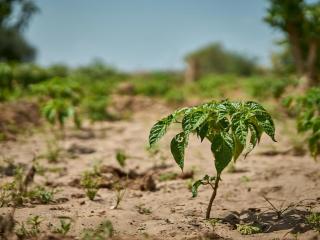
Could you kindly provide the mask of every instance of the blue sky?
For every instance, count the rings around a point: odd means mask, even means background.
[[[262,21],[267,5],[267,0],[114,0],[37,0],[36,2],[41,10],[32,20],[26,32],[27,39],[38,49],[37,62],[44,65],[56,63],[66,63],[73,66],[89,63],[93,58],[98,58],[120,69],[129,70],[174,69],[181,69],[184,65],[183,58],[187,53],[211,42],[221,42],[226,48],[258,58],[261,64],[268,64],[271,50],[275,48],[274,41],[280,35]]]

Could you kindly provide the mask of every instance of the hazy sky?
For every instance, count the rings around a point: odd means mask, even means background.
[[[62,62],[74,66],[87,63],[94,58],[99,58],[121,69],[128,70],[141,70],[175,68],[182,68],[185,54],[211,42],[219,41],[228,48],[252,56],[256,56],[263,65],[268,63],[271,50],[275,48],[274,41],[279,35],[262,21],[267,4],[267,0],[37,0],[36,2],[41,10],[32,20],[26,32],[27,37],[38,50],[37,62],[45,65]]]

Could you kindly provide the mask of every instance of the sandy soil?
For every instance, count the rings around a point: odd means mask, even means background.
[[[66,138],[60,141],[60,145],[65,151],[57,163],[51,164],[45,159],[40,159],[39,163],[45,167],[62,167],[62,172],[46,172],[44,176],[35,175],[34,184],[44,184],[56,187],[59,191],[55,196],[55,203],[45,204],[29,204],[16,210],[14,219],[19,222],[25,221],[31,215],[39,215],[43,220],[41,229],[48,233],[50,224],[57,225],[60,217],[68,217],[73,220],[69,236],[78,237],[84,228],[97,226],[102,220],[107,219],[112,221],[117,236],[124,239],[320,239],[318,235],[307,226],[304,219],[308,210],[320,211],[320,165],[308,156],[295,156],[289,152],[283,154],[288,148],[288,140],[278,129],[277,134],[278,143],[273,143],[265,137],[259,146],[245,159],[241,159],[237,162],[235,171],[224,173],[217,197],[214,203],[211,216],[220,220],[215,225],[204,219],[205,212],[212,189],[205,187],[201,188],[197,198],[192,198],[188,185],[189,179],[179,179],[159,182],[159,175],[166,172],[181,173],[172,158],[169,148],[171,137],[176,132],[173,128],[160,143],[159,153],[152,154],[146,150],[148,134],[153,123],[171,110],[160,104],[155,104],[139,112],[135,113],[130,120],[100,123],[89,127],[82,131],[67,130]],[[91,201],[83,195],[84,190],[76,184],[83,171],[91,169],[95,162],[101,161],[102,166],[112,166],[120,168],[115,159],[116,149],[124,149],[128,159],[124,171],[132,170],[142,175],[128,181],[126,192],[118,209],[109,209],[115,202],[115,191],[106,186],[100,189],[96,200]],[[40,155],[47,151],[46,140],[53,138],[49,133],[38,132],[28,136],[24,135],[15,141],[6,142],[0,144],[1,154],[7,158],[13,158],[15,163],[26,163],[29,167],[35,154]],[[195,170],[195,179],[201,178],[204,174],[215,175],[213,160],[208,143],[201,144],[194,136],[190,142],[186,155],[185,171]],[[236,224],[258,222],[263,228],[263,233],[246,236],[239,233],[236,229]],[[267,197],[276,207],[284,209],[291,204],[295,205],[282,214],[278,220],[276,214],[262,196]],[[156,191],[140,191],[141,185],[145,185],[149,178],[155,179]],[[0,208],[0,214],[4,215],[12,209],[10,207]],[[93,153],[80,153],[77,149],[93,150]],[[3,175],[0,179],[2,183],[11,180]],[[72,156],[67,150],[74,149]]]

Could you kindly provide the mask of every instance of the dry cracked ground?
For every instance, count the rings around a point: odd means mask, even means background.
[[[280,122],[277,131],[277,144],[264,137],[257,148],[245,159],[240,159],[234,168],[224,172],[218,194],[213,206],[210,222],[204,219],[207,204],[212,190],[208,187],[201,187],[197,198],[192,198],[189,188],[192,176],[196,180],[205,174],[214,175],[213,159],[208,143],[201,143],[196,137],[192,138],[186,153],[185,171],[182,175],[171,155],[169,146],[171,138],[177,129],[170,130],[168,135],[159,143],[159,148],[153,151],[147,150],[147,141],[149,130],[155,121],[170,112],[169,108],[162,104],[153,103],[134,113],[129,120],[99,123],[87,126],[84,130],[67,129],[64,139],[58,141],[61,151],[56,163],[49,163],[47,159],[41,156],[48,152],[47,142],[53,138],[49,131],[35,131],[31,134],[21,136],[15,141],[2,142],[0,146],[2,157],[27,168],[32,165],[32,160],[38,156],[37,163],[44,170],[42,175],[36,173],[32,184],[55,188],[54,200],[46,205],[35,202],[28,202],[15,210],[14,219],[20,224],[32,216],[38,215],[41,219],[41,236],[49,235],[53,226],[57,226],[61,218],[71,218],[71,228],[66,237],[79,239],[85,228],[94,228],[107,218],[112,222],[116,239],[320,239],[319,235],[306,224],[305,217],[312,211],[320,211],[320,165],[307,155],[298,154],[290,150],[289,137],[282,133]],[[90,201],[84,194],[84,190],[80,184],[80,178],[84,171],[92,169],[94,165],[99,167],[101,177],[100,188],[94,201]],[[262,233],[243,235],[236,229],[242,224],[258,224]],[[125,189],[124,196],[117,209],[111,209],[115,204],[117,191],[113,186],[114,178]],[[114,157],[120,148],[127,157],[125,168],[121,168]],[[12,180],[10,170],[3,168],[0,180],[3,183]],[[13,210],[8,206],[0,208],[0,214],[4,216]],[[52,234],[48,239],[55,239]]]

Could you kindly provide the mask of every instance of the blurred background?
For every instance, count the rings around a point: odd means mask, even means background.
[[[36,103],[45,119],[52,123],[62,121],[72,115],[84,118],[92,121],[115,120],[128,117],[130,110],[124,96],[146,96],[171,105],[189,105],[206,100],[229,98],[234,99],[255,99],[266,104],[268,109],[278,115],[286,110],[279,111],[279,102],[289,92],[296,91],[300,93],[319,85],[320,1],[294,0],[256,0],[232,1],[204,0],[200,2],[192,0],[165,0],[156,3],[148,0],[127,1],[121,0],[89,1],[11,0],[0,0],[0,101],[9,103],[23,101]],[[3,123],[2,132],[6,128]]]

